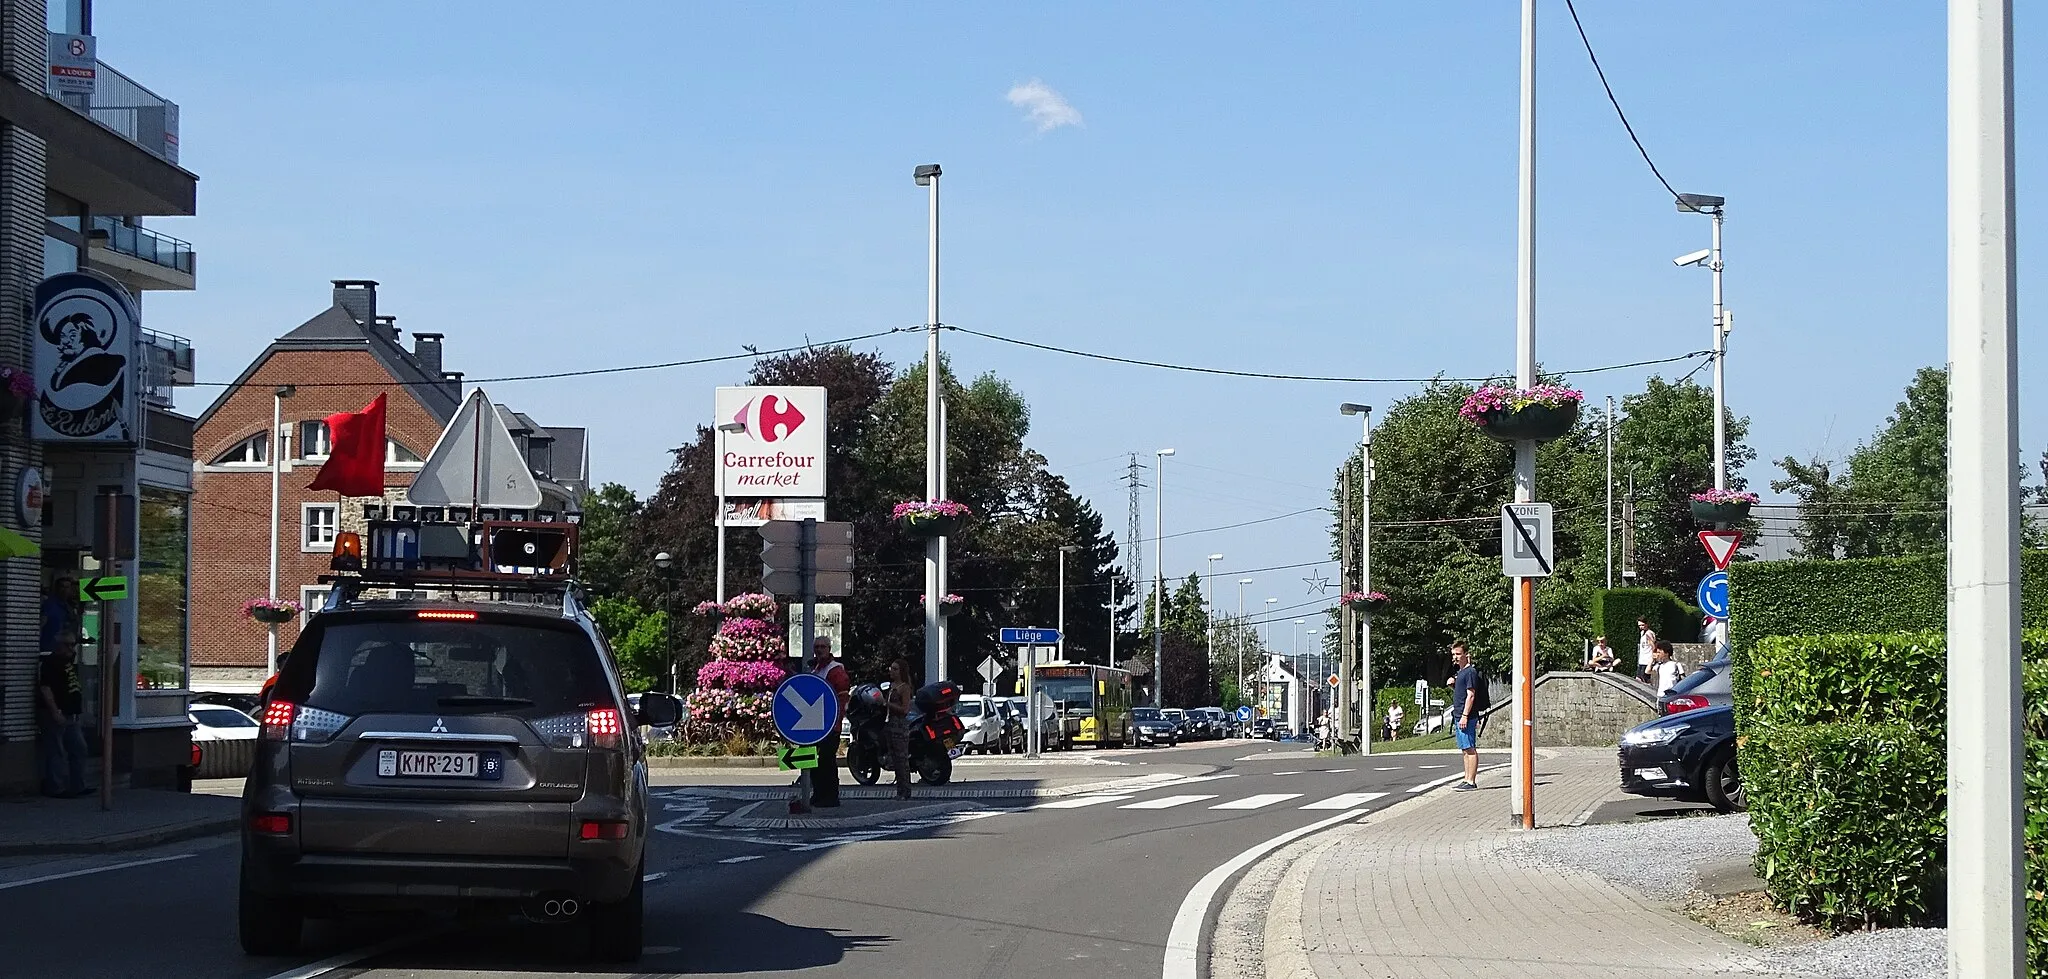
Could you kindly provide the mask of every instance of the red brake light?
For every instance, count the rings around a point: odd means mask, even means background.
[[[1671,698],[1667,701],[1665,711],[1666,715],[1676,714],[1709,706],[1708,701],[1704,698],[1692,696],[1678,696]]]
[[[416,617],[421,620],[458,621],[472,621],[478,618],[476,611],[449,610],[421,610],[416,613]]]
[[[289,814],[270,813],[254,816],[251,821],[251,827],[253,831],[266,834],[289,834],[291,830],[291,818]]]
[[[190,766],[196,769],[201,765],[203,757],[203,752],[201,748],[196,742],[191,745],[190,762]]]
[[[615,749],[621,747],[623,739],[623,721],[619,711],[613,708],[600,708],[589,711],[586,717],[586,732],[590,739],[593,747]]]
[[[585,841],[610,840],[623,840],[627,837],[628,823],[623,821],[583,820],[579,825],[579,839]]]
[[[286,741],[296,713],[296,705],[289,701],[273,700],[264,705],[260,720],[262,738],[266,740]]]

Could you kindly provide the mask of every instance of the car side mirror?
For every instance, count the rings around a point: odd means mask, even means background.
[[[640,705],[635,715],[640,725],[654,727],[665,727],[675,725],[680,720],[680,705],[676,698],[668,694],[649,692],[641,695]]]

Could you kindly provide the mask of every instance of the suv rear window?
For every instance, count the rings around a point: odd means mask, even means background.
[[[470,710],[533,716],[557,715],[601,704],[609,699],[609,684],[597,651],[582,631],[533,623],[477,621],[424,621],[409,616],[386,619],[352,619],[316,626],[294,647],[278,686],[279,696],[305,705],[352,716],[370,713],[459,713]]]

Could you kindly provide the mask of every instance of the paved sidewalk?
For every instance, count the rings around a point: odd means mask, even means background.
[[[1581,872],[1518,867],[1494,854],[1511,833],[1508,772],[1503,768],[1481,774],[1481,790],[1458,794],[1444,788],[1360,822],[1338,827],[1290,849],[1295,862],[1280,887],[1299,893],[1280,895],[1267,928],[1264,955],[1267,979],[1546,979],[1702,979],[1734,973],[1754,951],[1640,895]],[[1538,824],[1568,825],[1618,792],[1614,753],[1607,749],[1558,749],[1536,764]]]
[[[238,826],[240,797],[143,789],[116,789],[111,811],[101,811],[97,795],[76,799],[0,798],[0,856],[12,856],[100,852],[139,848],[226,832]]]

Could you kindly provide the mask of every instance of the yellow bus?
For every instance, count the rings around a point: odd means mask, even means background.
[[[1063,739],[1066,744],[1085,743],[1100,747],[1128,745],[1132,742],[1131,714],[1132,678],[1127,671],[1103,666],[1055,661],[1022,668],[1027,671],[1035,670],[1036,692],[1043,702],[1050,701],[1062,725]],[[1023,693],[1023,679],[1020,675],[1019,694]]]

